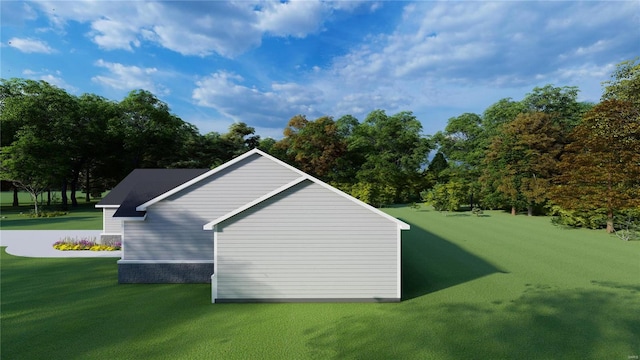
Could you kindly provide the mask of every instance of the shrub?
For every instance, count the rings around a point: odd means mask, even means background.
[[[32,209],[26,216],[34,218],[49,218],[67,215],[68,213],[69,212],[61,211],[56,211],[42,210],[40,211],[36,214],[34,210]]]
[[[96,238],[84,238],[80,239],[76,238],[66,237],[60,240],[59,240],[53,244],[53,247],[58,250],[65,251],[89,250],[92,251],[112,251],[121,250],[121,241],[112,241],[108,243],[102,244],[97,243]]]

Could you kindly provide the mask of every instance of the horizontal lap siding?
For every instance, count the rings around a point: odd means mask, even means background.
[[[202,230],[203,225],[240,207],[266,194],[299,177],[300,175],[274,162],[259,155],[254,155],[217,173],[204,180],[149,207],[146,220],[141,222],[127,222],[125,226],[125,259],[130,260],[213,260],[213,232]]]
[[[218,299],[263,299],[382,298],[396,298],[398,289],[397,276],[397,224],[355,203],[316,184],[307,181],[292,188],[218,225]]]
[[[117,218],[112,217],[118,208],[103,208],[104,216],[104,230],[103,228],[104,233],[116,234],[120,234],[122,231],[122,221]]]

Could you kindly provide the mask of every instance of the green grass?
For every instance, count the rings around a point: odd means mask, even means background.
[[[566,230],[552,226],[547,218],[512,217],[504,213],[488,211],[486,217],[460,215],[446,216],[433,211],[392,208],[385,211],[410,223],[413,229],[403,234],[403,302],[383,304],[210,304],[210,285],[118,285],[115,259],[27,259],[1,254],[2,294],[1,330],[3,359],[349,359],[623,359],[640,354],[640,242],[623,242],[600,231]]]
[[[30,199],[28,194],[23,192],[19,193],[20,207],[11,207],[13,192],[0,192],[0,229],[7,230],[44,230],[48,229],[55,230],[97,230],[102,229],[102,210],[94,208],[97,201],[86,203],[84,199],[84,194],[78,194],[78,207],[73,207],[69,205],[67,215],[59,216],[51,218],[32,218],[27,216],[33,208],[33,204]],[[59,201],[53,201],[51,206],[40,206],[40,210],[59,210],[60,206]],[[59,200],[59,192],[52,197]]]

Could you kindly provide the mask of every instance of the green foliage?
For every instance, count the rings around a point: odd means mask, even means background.
[[[554,202],[568,209],[578,210],[607,209],[608,217],[607,232],[613,232],[613,214],[619,210],[640,206],[640,150],[640,108],[632,103],[613,99],[604,101],[596,106],[584,116],[583,120],[573,131],[571,135],[573,142],[567,146],[558,165],[560,172],[555,179],[556,185],[553,189],[552,196]]]
[[[579,89],[574,86],[555,87],[549,84],[542,87],[535,87],[532,92],[526,95],[522,102],[525,112],[540,112],[551,116],[555,124],[560,126],[564,129],[570,129],[579,123],[583,114],[589,107],[579,103],[577,100]]]
[[[363,162],[356,175],[358,182],[376,184],[381,187],[394,189],[393,203],[408,202],[419,193],[416,184],[420,184],[421,177],[420,172],[426,163],[428,154],[432,147],[431,141],[421,135],[422,125],[411,112],[401,112],[388,117],[383,110],[375,110],[368,115],[364,122],[355,128],[348,144],[349,150],[362,156]]]
[[[640,107],[640,57],[636,57],[636,58],[619,63],[611,76],[611,80],[605,81],[603,84],[605,87],[602,99],[605,100],[614,99],[631,102]]]
[[[436,211],[457,211],[459,208],[466,199],[468,191],[464,184],[458,181],[451,180],[445,184],[437,184],[430,190],[421,192],[421,197],[426,204],[433,206]]]
[[[36,213],[34,212],[36,211],[30,211],[28,216],[32,218],[51,218],[68,215],[68,211],[59,211],[43,210]]]
[[[393,204],[396,190],[395,188],[384,184],[375,183],[357,182],[349,187],[346,191],[356,198],[368,204],[378,207]]]
[[[494,186],[496,190],[502,193],[510,206],[515,209],[523,207],[527,207],[531,216],[533,205],[545,203],[551,179],[555,175],[557,160],[562,149],[562,144],[557,140],[564,136],[562,128],[554,123],[552,116],[541,112],[532,112],[518,115],[515,120],[503,126],[501,136],[494,137],[490,145],[485,161],[483,180]]]
[[[552,216],[551,220],[554,225],[558,225],[575,228],[601,229],[606,227],[607,221],[607,213],[606,209],[597,209],[589,211],[585,210],[571,210],[565,209],[557,205],[551,205],[549,210],[549,215]]]

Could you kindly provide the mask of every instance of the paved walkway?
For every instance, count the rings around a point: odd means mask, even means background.
[[[53,244],[57,241],[65,237],[79,238],[88,237],[92,237],[99,238],[101,230],[0,230],[0,246],[7,246],[6,252],[14,256],[32,257],[45,257],[49,258],[56,257],[107,257],[120,258],[122,254],[121,251],[61,251],[53,248]]]

